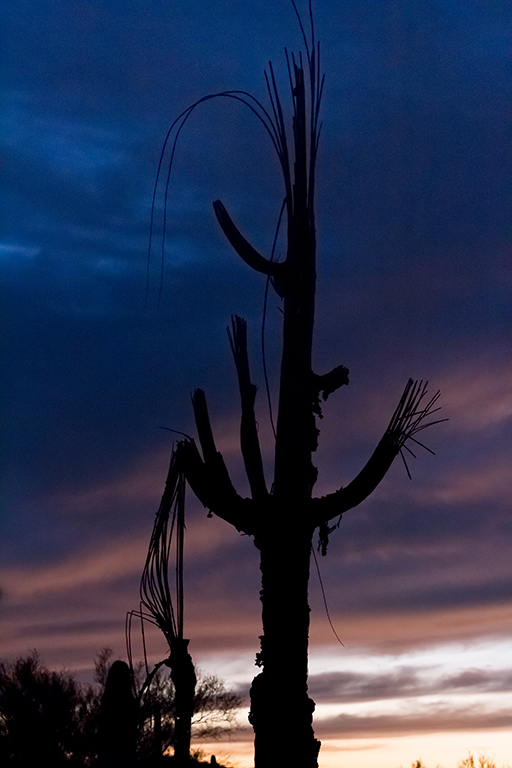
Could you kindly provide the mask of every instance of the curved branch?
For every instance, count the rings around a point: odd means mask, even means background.
[[[196,445],[193,441],[185,441],[181,448],[184,475],[194,494],[209,511],[232,525],[240,532],[250,535],[255,535],[254,506],[252,500],[239,496],[232,484],[222,456],[219,452],[207,463],[203,462]]]
[[[384,477],[391,465],[399,450],[393,446],[389,444],[385,434],[366,465],[349,485],[323,497],[312,499],[312,506],[315,525],[320,525],[340,515],[364,501],[375,489]]]
[[[275,278],[278,282],[282,279],[285,267],[284,263],[273,262],[265,258],[255,250],[243,236],[234,223],[220,200],[215,200],[213,204],[216,217],[225,235],[233,247],[245,263],[257,271]]]
[[[204,460],[202,459],[194,441],[187,440],[180,443],[181,456],[183,457],[182,466],[185,476],[194,493],[208,510],[230,523],[240,531],[249,534],[255,533],[252,518],[252,500],[242,498],[236,491],[232,483],[221,453],[217,451],[210,422],[204,390],[196,389],[192,395],[194,414]]]
[[[374,491],[386,474],[394,459],[400,453],[403,458],[402,448],[407,448],[406,441],[411,440],[427,450],[433,452],[413,437],[416,433],[428,427],[446,420],[442,419],[424,423],[424,419],[440,409],[434,407],[440,396],[439,390],[426,404],[422,404],[427,392],[427,382],[409,380],[398,405],[383,436],[366,465],[351,483],[346,487],[320,498],[311,499],[315,525],[322,525],[361,503]],[[410,478],[410,473],[406,464],[407,471]]]

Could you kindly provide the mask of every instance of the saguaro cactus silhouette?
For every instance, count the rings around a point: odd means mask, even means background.
[[[289,146],[284,112],[271,63],[265,75],[270,103],[269,110],[245,91],[229,91],[206,97],[184,111],[172,125],[164,147],[155,190],[155,197],[166,149],[172,145],[165,197],[178,134],[194,108],[208,99],[221,96],[238,100],[250,108],[264,125],[275,148],[283,175],[287,224],[287,255],[282,263],[259,254],[242,235],[219,199],[213,203],[217,219],[230,244],[249,267],[266,275],[283,301],[283,340],[273,482],[269,491],[264,473],[255,417],[256,386],[250,378],[246,322],[235,315],[228,333],[238,376],[241,401],[241,449],[252,498],[242,498],[233,486],[221,454],[216,449],[203,390],[196,390],[191,397],[202,456],[193,439],[180,440],[175,449],[176,461],[196,496],[210,511],[252,538],[260,553],[262,618],[263,628],[257,662],[262,669],[252,683],[250,718],[255,734],[255,767],[262,768],[292,764],[305,768],[316,767],[320,743],[315,737],[312,724],[314,705],[307,688],[309,614],[308,585],[313,534],[317,528],[325,551],[331,521],[362,502],[371,494],[408,441],[417,442],[415,434],[436,421],[424,422],[434,412],[439,393],[428,399],[426,384],[409,380],[389,425],[367,464],[348,486],[318,499],[311,496],[317,473],[312,461],[319,434],[314,418],[321,414],[320,401],[348,382],[348,370],[341,364],[321,376],[312,370],[316,248],[314,198],[316,161],[320,134],[319,115],[324,81],[320,71],[320,46],[315,40],[311,2],[309,6],[310,29],[307,35],[294,2],[306,50],[305,58],[286,55],[291,90],[293,147]],[[172,131],[176,131],[175,143],[169,144]]]
[[[98,733],[98,767],[103,768],[130,768],[135,765],[135,750],[137,731],[137,717],[136,702],[133,696],[131,675],[129,667],[125,662],[117,660],[111,666],[106,680],[106,684],[101,704]]]

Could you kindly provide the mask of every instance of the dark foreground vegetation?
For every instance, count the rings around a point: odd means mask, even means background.
[[[94,683],[80,683],[71,671],[51,671],[40,660],[36,652],[10,663],[0,661],[0,768],[41,768],[65,766],[111,768],[129,768],[133,766],[166,766],[178,768],[176,761],[166,753],[172,752],[174,729],[174,688],[167,671],[155,676],[149,690],[141,690],[142,669],[135,670],[130,688],[121,701],[115,703],[114,715],[108,712],[110,705],[105,694],[110,668],[111,650],[103,649],[96,658]],[[194,705],[194,737],[213,739],[234,729],[236,713],[241,704],[241,697],[225,688],[223,682],[214,676],[202,676],[198,680]],[[191,766],[202,765],[199,752],[186,763]]]
[[[499,768],[498,764],[496,763],[494,759],[482,754],[475,756],[469,751],[468,757],[458,762],[457,768]],[[428,768],[421,759],[420,759],[412,763],[411,768]],[[510,768],[509,764],[503,764],[502,768]],[[436,768],[440,768],[439,764]]]

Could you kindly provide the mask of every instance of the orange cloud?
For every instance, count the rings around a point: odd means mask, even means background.
[[[118,540],[111,544],[95,548],[55,564],[43,565],[14,566],[3,569],[0,574],[4,589],[10,600],[20,601],[39,596],[43,594],[69,592],[79,587],[91,587],[100,584],[105,584],[142,568],[145,558],[148,543],[138,535]]]

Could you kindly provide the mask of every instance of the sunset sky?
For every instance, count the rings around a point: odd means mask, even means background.
[[[237,382],[225,329],[233,312],[246,318],[267,480],[271,478],[273,450],[260,346],[265,279],[242,264],[219,230],[210,203],[220,197],[253,246],[269,255],[284,189],[268,137],[249,110],[224,98],[197,109],[180,136],[169,194],[167,247],[161,303],[159,250],[152,253],[146,309],[147,249],[153,185],[163,140],[174,117],[202,96],[229,89],[244,89],[266,102],[264,68],[273,61],[284,103],[289,106],[284,51],[304,48],[290,0],[20,0],[2,6],[1,114],[3,147],[0,243],[2,339],[3,482],[0,581],[0,657],[10,659],[36,648],[48,666],[73,669],[87,680],[97,651],[105,645],[125,659],[124,614],[138,607],[139,581],[175,435],[161,426],[195,435],[189,394],[196,386],[205,389],[217,441],[239,492],[248,495],[238,447],[239,409]],[[326,78],[317,190],[318,279],[314,358],[318,373],[342,364],[350,368],[350,384],[330,397],[323,409],[315,496],[347,484],[363,466],[386,427],[408,377],[428,380],[431,394],[440,389],[443,423],[422,434],[435,456],[419,448],[409,478],[399,458],[373,497],[345,515],[324,557],[317,556],[331,618],[343,648],[329,626],[314,561],[311,580],[310,692],[317,704],[315,730],[322,743],[320,768],[406,768],[420,756],[429,767],[453,768],[471,749],[512,763],[512,449],[510,134],[512,7],[508,0],[315,0],[315,19]],[[206,511],[187,495],[185,632],[196,664],[248,695],[261,630],[258,553],[252,541]],[[276,403],[281,314],[280,299],[272,292],[267,308],[266,349],[274,408]],[[210,748],[248,768],[252,765],[252,733],[243,710],[237,740]],[[165,656],[164,640],[150,633],[150,655],[154,663]]]

